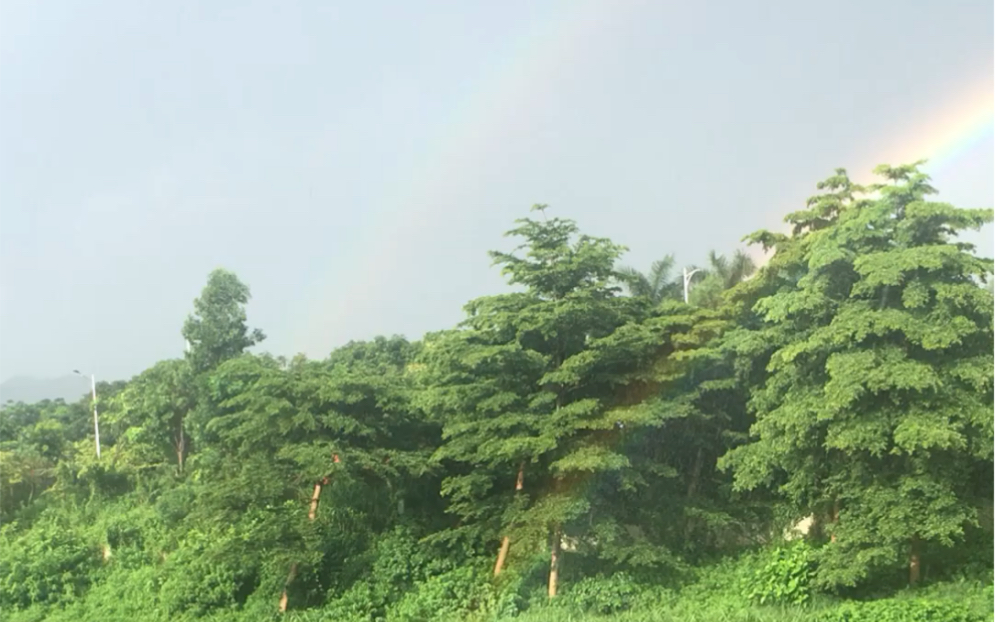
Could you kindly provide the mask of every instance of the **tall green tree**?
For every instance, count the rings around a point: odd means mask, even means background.
[[[975,256],[972,245],[957,240],[957,234],[992,221],[991,209],[962,209],[927,199],[936,192],[916,165],[875,169],[887,181],[865,189],[851,182],[842,168],[818,187],[825,192],[810,199],[806,209],[787,216],[792,235],[757,232],[750,239],[776,251],[770,262],[743,290],[756,315],[736,337],[739,356],[767,369],[752,393],[753,441],[728,453],[722,464],[733,470],[738,489],[773,488],[800,512],[816,511],[830,516],[832,542],[820,550],[819,581],[830,586],[856,585],[875,571],[907,564],[909,583],[919,581],[922,556],[926,549],[951,546],[977,518],[978,497],[991,498],[991,487],[977,487],[978,473],[992,470],[992,295],[978,284],[990,278],[993,261]]]
[[[646,315],[645,300],[618,296],[622,276],[614,267],[624,248],[608,240],[581,235],[572,220],[546,218],[542,205],[532,208],[543,213],[543,220],[521,219],[507,235],[523,239],[516,253],[491,252],[510,284],[524,288],[524,292],[481,298],[466,305],[468,316],[460,329],[425,344],[431,386],[426,395],[426,408],[442,421],[444,442],[436,458],[454,464],[452,475],[445,480],[443,490],[452,500],[452,509],[470,523],[496,521],[505,533],[514,530],[525,540],[541,538],[550,544],[549,596],[557,595],[563,537],[590,508],[586,484],[600,473],[631,471],[629,458],[618,450],[621,427],[637,428],[643,413],[613,411],[625,399],[623,388],[640,365],[624,339],[612,339],[617,329]],[[507,551],[507,539],[501,546],[496,572]]]
[[[248,348],[264,340],[265,336],[260,329],[248,329],[245,307],[250,298],[250,289],[232,272],[220,268],[211,272],[202,293],[194,302],[194,313],[187,318],[181,333],[189,345],[188,357],[194,372],[198,374],[216,367],[221,363],[238,355]]]

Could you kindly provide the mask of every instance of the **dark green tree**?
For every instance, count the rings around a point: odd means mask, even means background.
[[[266,337],[260,329],[248,329],[245,307],[250,298],[250,290],[234,273],[223,269],[216,269],[210,273],[207,284],[194,302],[194,313],[187,318],[181,333],[190,346],[187,355],[194,372],[198,374],[216,367],[224,361],[239,355],[246,349],[263,341]]]
[[[978,487],[979,473],[992,470],[992,295],[978,284],[990,278],[992,261],[974,256],[972,245],[956,240],[957,233],[991,222],[992,210],[961,209],[926,198],[935,192],[916,165],[875,169],[887,182],[864,189],[852,183],[842,169],[818,187],[825,192],[809,200],[808,208],[787,217],[794,230],[790,236],[761,231],[749,238],[777,251],[770,262],[744,290],[756,315],[736,337],[740,356],[767,370],[751,396],[753,442],[730,451],[722,463],[733,470],[738,489],[771,487],[800,512],[829,514],[832,543],[820,550],[819,581],[830,586],[856,585],[874,571],[907,562],[909,583],[918,582],[924,547],[950,547],[976,519],[979,497],[991,498],[991,486]]]
[[[550,542],[549,596],[557,594],[562,539],[573,531],[577,537],[584,537],[583,517],[590,514],[589,483],[601,473],[616,472],[623,485],[635,485],[629,458],[619,450],[621,428],[634,430],[646,423],[644,410],[615,411],[625,400],[627,386],[643,362],[628,340],[615,331],[647,314],[646,300],[618,296],[622,276],[614,267],[624,248],[608,240],[579,234],[574,222],[558,218],[547,219],[542,205],[532,208],[543,213],[543,220],[522,219],[507,235],[522,238],[521,254],[492,252],[491,256],[511,283],[526,291],[479,299],[466,305],[468,317],[460,329],[427,342],[425,348],[429,386],[425,395],[425,408],[443,423],[444,444],[437,453],[438,460],[453,464],[452,472],[442,487],[465,524],[499,526],[504,533],[517,532],[520,540]],[[504,539],[495,571],[499,572],[509,545]]]

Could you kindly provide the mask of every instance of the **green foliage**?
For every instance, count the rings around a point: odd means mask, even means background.
[[[182,330],[190,345],[186,358],[160,362],[127,382],[99,384],[102,456],[95,457],[90,399],[4,405],[0,410],[0,605],[5,620],[293,620],[298,621],[521,620],[991,620],[993,325],[990,260],[979,258],[955,234],[991,221],[991,210],[966,210],[927,200],[934,191],[915,165],[877,170],[888,182],[862,189],[837,170],[804,209],[788,216],[791,235],[757,232],[750,239],[776,252],[758,273],[746,254],[710,255],[685,304],[670,255],[644,275],[617,266],[625,247],[581,232],[574,221],[562,218],[520,219],[508,234],[521,242],[513,251],[490,253],[514,291],[470,300],[462,323],[413,343],[399,336],[348,343],[320,361],[246,353],[264,337],[247,324],[248,287],[229,271],[213,271]],[[784,517],[809,515],[814,519],[806,539],[784,544]]]
[[[987,622],[992,618],[982,615],[966,606],[956,602],[942,601],[916,598],[914,599],[887,599],[878,601],[854,603],[846,603],[819,616],[817,622]]]
[[[75,526],[63,519],[49,515],[25,532],[19,534],[16,523],[0,526],[0,610],[26,609],[32,605],[48,605],[71,602],[84,594],[100,569],[99,551]]]
[[[210,275],[200,297],[194,301],[194,314],[189,316],[183,326],[182,334],[190,345],[187,356],[195,373],[199,373],[212,369],[224,361],[239,355],[246,349],[262,341],[265,337],[261,330],[247,328],[245,306],[250,298],[250,289],[233,273],[223,269],[215,269]]]
[[[804,541],[798,540],[789,545],[777,547],[771,550],[767,559],[761,568],[757,569],[749,579],[745,587],[744,596],[750,600],[762,605],[803,605],[810,601],[812,595],[811,584],[813,573],[813,560],[809,546]]]
[[[642,593],[642,587],[637,583],[627,573],[618,573],[607,577],[602,576],[590,577],[583,579],[570,587],[564,598],[567,604],[572,605],[585,612],[592,612],[600,614],[612,614],[631,609]]]
[[[854,587],[873,576],[910,563],[926,544],[951,548],[976,521],[981,488],[974,486],[979,468],[989,469],[992,443],[992,297],[976,283],[988,279],[993,264],[972,254],[970,246],[954,240],[958,232],[991,222],[992,210],[964,210],[926,200],[934,191],[915,166],[878,169],[891,183],[872,186],[868,197],[840,171],[818,187],[826,192],[809,200],[809,209],[787,216],[795,231],[790,238],[757,233],[751,238],[777,247],[771,262],[739,292],[745,310],[743,324],[730,339],[742,364],[763,372],[752,386],[750,406],[757,419],[751,429],[752,442],[732,449],[721,463],[732,471],[739,490],[773,489],[799,512],[827,515],[838,507],[838,520],[826,521],[835,543],[820,550],[817,583],[829,587]]]
[[[675,264],[673,255],[667,255],[666,257],[653,263],[648,273],[644,274],[632,268],[624,267],[619,269],[620,279],[624,284],[629,292],[634,296],[647,298],[653,305],[657,305],[666,300],[681,300],[683,283],[672,275]]]
[[[387,622],[419,622],[423,620],[462,620],[496,611],[502,605],[493,587],[486,579],[486,571],[470,566],[464,566],[420,581],[389,610],[386,618]]]

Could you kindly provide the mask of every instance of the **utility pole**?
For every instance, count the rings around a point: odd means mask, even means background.
[[[101,453],[100,448],[99,425],[98,421],[97,400],[95,380],[95,375],[91,374],[90,376],[91,384],[91,391],[93,407],[96,455],[99,460]],[[75,374],[85,378],[85,376],[78,370],[72,370]]]
[[[683,270],[683,290],[684,302],[687,304],[689,301],[689,287],[691,279],[695,273],[702,271],[698,268],[694,269],[689,272],[686,266]]]

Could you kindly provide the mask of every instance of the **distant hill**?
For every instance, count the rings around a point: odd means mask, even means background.
[[[61,398],[69,402],[74,402],[80,399],[90,391],[89,379],[73,375],[50,379],[45,379],[26,377],[14,377],[0,383],[0,404],[5,403],[9,400],[16,402],[32,403],[48,399],[56,399]]]

